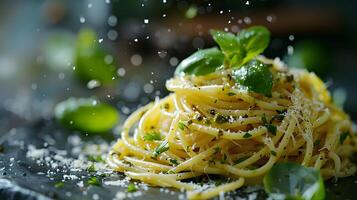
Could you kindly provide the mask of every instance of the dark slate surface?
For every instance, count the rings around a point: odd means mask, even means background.
[[[64,149],[69,148],[66,142],[69,135],[67,131],[61,129],[55,122],[49,121],[42,121],[37,123],[26,126],[20,127],[6,133],[0,133],[0,140],[1,149],[0,158],[0,199],[18,200],[19,199],[39,200],[46,199],[93,199],[93,194],[97,194],[100,199],[113,199],[115,195],[118,191],[127,191],[125,187],[102,185],[101,187],[93,186],[88,186],[81,188],[77,186],[78,180],[72,181],[66,181],[63,187],[57,188],[53,185],[63,179],[63,173],[58,173],[52,176],[53,180],[38,172],[46,173],[49,168],[45,166],[39,166],[33,161],[26,158],[26,148],[28,144],[32,144],[38,147],[43,147],[43,144],[49,136],[57,142],[50,144],[49,148]],[[357,193],[355,189],[357,185],[357,177],[349,177],[351,178],[339,179],[337,183],[330,181],[326,183],[328,190],[327,199],[357,199]],[[148,190],[142,192],[144,194],[134,199],[143,199],[148,200],[153,199],[157,200],[162,199],[177,199],[180,192],[176,191],[174,195],[161,192],[159,188],[152,187]],[[238,196],[242,197],[247,196],[248,192],[244,188],[229,196],[233,197]],[[110,180],[123,179],[123,174],[113,174],[112,176],[103,178],[103,180]],[[77,176],[83,176],[84,183],[88,178],[87,172],[78,172]],[[258,193],[258,199],[265,199],[265,193],[261,189]],[[83,140],[95,140],[98,138],[84,137]],[[19,142],[19,141],[24,141],[23,148]],[[14,158],[14,162],[10,162],[10,158]],[[109,136],[108,140],[114,139]],[[86,195],[82,192],[86,190]]]

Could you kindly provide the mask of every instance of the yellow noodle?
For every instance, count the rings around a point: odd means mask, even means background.
[[[328,91],[319,78],[313,74],[302,70],[289,70],[281,66],[280,61],[260,58],[262,62],[273,64],[271,70],[276,77],[279,72],[280,79],[275,81],[271,97],[267,97],[240,89],[230,82],[226,75],[231,73],[230,69],[223,70],[204,76],[191,76],[175,77],[167,81],[166,86],[172,93],[167,97],[143,107],[134,112],[124,123],[121,137],[114,146],[108,157],[108,165],[117,171],[123,172],[130,177],[153,185],[188,190],[187,197],[191,199],[207,199],[218,195],[222,192],[228,192],[239,188],[245,184],[247,179],[255,179],[259,181],[271,168],[276,162],[295,162],[305,166],[319,168],[325,179],[333,177],[344,177],[354,174],[357,168],[348,158],[352,151],[356,150],[354,145],[357,141],[353,133],[349,135],[344,141],[339,138],[346,132],[353,132],[351,120],[341,109],[333,105]],[[216,174],[231,178],[231,182],[213,188],[203,189],[197,184],[179,181],[203,175]],[[159,134],[160,138],[155,140],[147,140],[145,135],[152,132]],[[276,126],[277,131],[273,133],[267,128],[266,123]],[[289,82],[284,77],[284,73],[287,77],[292,74],[295,78]]]

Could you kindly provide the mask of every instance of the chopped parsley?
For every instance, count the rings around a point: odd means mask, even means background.
[[[179,129],[184,130],[186,128],[188,127],[183,123],[185,122],[179,121],[178,124]]]
[[[168,150],[169,150],[168,143],[168,141],[166,140],[163,142],[158,146],[156,148],[154,151],[154,157],[156,157],[160,155],[162,153]]]
[[[268,121],[265,114],[263,114],[262,119],[261,118],[263,126],[265,126],[267,128],[268,132],[272,133],[275,137],[277,131],[277,127],[276,126],[272,124],[273,119],[272,117],[272,121],[271,119],[269,123]]]
[[[130,183],[127,188],[127,192],[131,192],[129,193],[137,191],[137,189],[135,185],[131,183]]]
[[[153,131],[149,131],[151,132],[147,132],[143,137],[144,140],[148,141],[161,140],[161,136],[159,132]]]
[[[243,138],[250,138],[252,135],[251,134],[247,132],[247,134],[246,132],[243,136]]]
[[[344,132],[340,134],[339,140],[340,144],[344,144],[343,143],[348,136],[349,136],[349,132]]]
[[[97,177],[93,176],[94,177],[90,177],[87,182],[89,184],[87,185],[97,186],[101,186],[101,184]]]
[[[171,164],[172,163],[174,165],[178,165],[178,161],[175,159],[171,159],[169,160]]]
[[[270,150],[271,155],[276,156],[278,154],[276,152],[272,150],[271,152]]]
[[[268,132],[272,133],[275,137],[277,131],[277,127],[275,125],[271,124],[265,124],[264,126],[267,128]]]
[[[227,123],[229,120],[229,116],[225,116],[220,114],[217,114],[214,119],[215,122],[219,124]]]
[[[280,122],[284,119],[285,115],[283,114],[276,114],[278,115],[274,115],[270,121],[271,124],[274,120],[275,120],[279,122]]]
[[[216,154],[220,152],[220,147],[215,147],[214,150],[214,154]]]
[[[235,161],[234,160],[234,164],[238,164],[248,159],[249,157],[250,156],[246,156],[242,157],[238,159]]]
[[[102,157],[101,155],[88,155],[87,158],[89,161],[96,162],[100,162],[105,163],[105,161]]]
[[[87,168],[87,171],[91,173],[96,171],[95,166],[93,163]]]

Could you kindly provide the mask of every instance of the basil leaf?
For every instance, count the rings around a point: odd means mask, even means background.
[[[280,199],[311,200],[321,200],[325,198],[325,190],[323,180],[319,171],[313,168],[308,168],[298,164],[292,163],[279,163],[274,165],[271,169],[265,176],[263,181],[265,190],[271,198],[276,200]]]
[[[83,98],[71,98],[59,103],[55,108],[55,116],[61,123],[63,125],[68,128],[86,132],[91,133],[105,132],[114,127],[114,125],[119,121],[119,116],[117,110],[111,106],[105,103],[102,103],[95,99],[91,98],[87,99]]]
[[[211,30],[211,34],[216,43],[218,44],[222,51],[225,55],[225,62],[229,67],[233,67],[240,66],[242,63],[246,54],[245,50],[241,44],[238,39],[234,34],[222,31],[215,30]]]
[[[106,57],[109,53],[104,50],[98,41],[98,37],[95,31],[91,29],[82,29],[78,34],[76,46],[75,71],[75,75],[82,81],[86,83],[92,80],[96,80],[102,85],[110,85],[114,83],[118,78],[117,72],[117,68],[115,65],[115,61],[111,60],[110,62],[106,61]]]
[[[244,63],[248,62],[250,60],[261,53],[267,48],[270,41],[270,32],[263,26],[252,26],[252,27],[245,29],[244,29],[239,33],[238,38],[238,39],[243,46],[246,52],[247,52],[243,62]]]
[[[222,53],[218,48],[214,47],[212,48],[200,50],[196,52],[187,58],[182,61],[181,62],[176,69],[175,74],[179,76],[190,75],[198,75],[196,76],[205,75],[214,72],[218,68],[222,66],[224,57],[223,53]]]
[[[232,75],[236,82],[241,85],[247,87],[249,91],[251,91],[262,94],[266,96],[271,96],[271,92],[273,84],[273,76],[267,65],[257,60],[252,60],[238,69],[233,70],[233,71]]]

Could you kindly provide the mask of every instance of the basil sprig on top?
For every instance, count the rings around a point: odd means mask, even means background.
[[[200,76],[212,73],[222,68],[233,68],[233,77],[237,84],[246,87],[249,91],[262,94],[266,96],[271,96],[271,91],[273,83],[272,73],[266,64],[254,59],[258,55],[266,49],[270,40],[270,33],[264,26],[254,26],[243,30],[237,35],[227,32],[216,30],[211,30],[211,34],[214,40],[221,49],[215,47],[198,51],[182,61],[178,66],[175,72],[177,76],[191,75]]]

